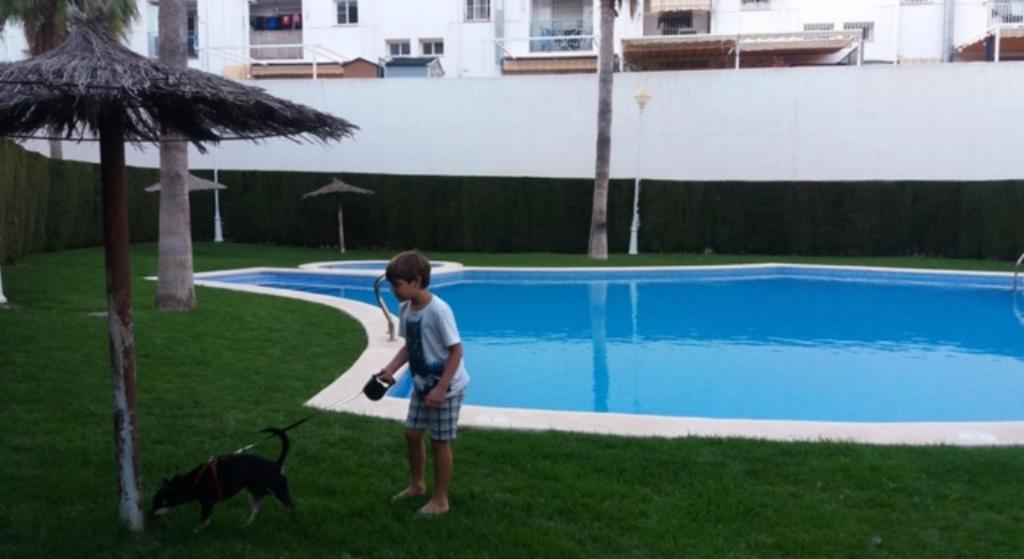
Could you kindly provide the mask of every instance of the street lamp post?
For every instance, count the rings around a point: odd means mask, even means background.
[[[214,218],[214,243],[223,243],[222,226],[222,222],[219,204],[219,188],[214,188],[214,209],[215,213]],[[219,171],[216,156],[216,148],[212,148],[211,152],[213,160],[213,182],[219,184]]]
[[[641,166],[643,147],[643,121],[644,109],[651,97],[650,91],[645,87],[640,87],[633,96],[639,108],[638,144],[637,148],[634,191],[633,210],[628,254],[633,255],[638,254],[638,232],[640,227],[639,210],[639,199],[641,184]]]

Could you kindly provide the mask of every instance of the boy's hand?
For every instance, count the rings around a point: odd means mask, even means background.
[[[436,386],[427,394],[425,403],[428,408],[441,408],[448,388],[440,385]]]
[[[377,375],[381,379],[389,383],[394,383],[394,374],[390,372],[385,368],[382,368]]]

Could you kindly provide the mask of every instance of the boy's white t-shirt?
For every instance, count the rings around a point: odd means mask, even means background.
[[[449,347],[461,342],[454,315],[449,305],[436,295],[432,294],[431,299],[425,307],[415,311],[410,302],[403,302],[400,307],[399,335],[404,336],[409,359],[409,366],[416,389],[420,391],[428,390],[443,375],[446,362],[450,353]],[[452,379],[448,395],[453,395],[462,391],[469,382],[469,377],[461,358],[456,373]]]

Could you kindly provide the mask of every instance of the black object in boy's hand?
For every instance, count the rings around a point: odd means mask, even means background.
[[[393,380],[389,381],[382,378],[378,375],[373,375],[364,386],[363,391],[367,398],[373,401],[377,401],[382,398],[390,387],[394,384]]]

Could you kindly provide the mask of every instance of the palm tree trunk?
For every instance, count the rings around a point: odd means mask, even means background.
[[[54,160],[63,160],[62,140],[53,140],[49,140],[50,158]]]
[[[190,212],[188,193],[188,159],[187,144],[179,136],[164,133],[160,148],[160,177],[161,184],[159,218],[157,306],[159,310],[190,310],[195,307]],[[160,0],[159,11],[159,57],[162,62],[176,68],[185,68],[187,64],[186,47],[187,17],[185,0]]]
[[[27,8],[32,11],[22,18],[30,53],[33,57],[44,54],[57,47],[64,40],[66,33],[57,27],[57,2],[53,0],[39,0],[34,7]],[[49,140],[50,159],[63,160],[62,142],[58,140]],[[55,128],[49,128],[48,132],[51,137],[59,137],[60,131]]]
[[[606,261],[608,257],[607,224],[607,208],[610,167],[614,49],[614,27],[615,17],[614,0],[600,0],[600,38],[598,80],[598,115],[595,178],[589,246],[589,257]]]

